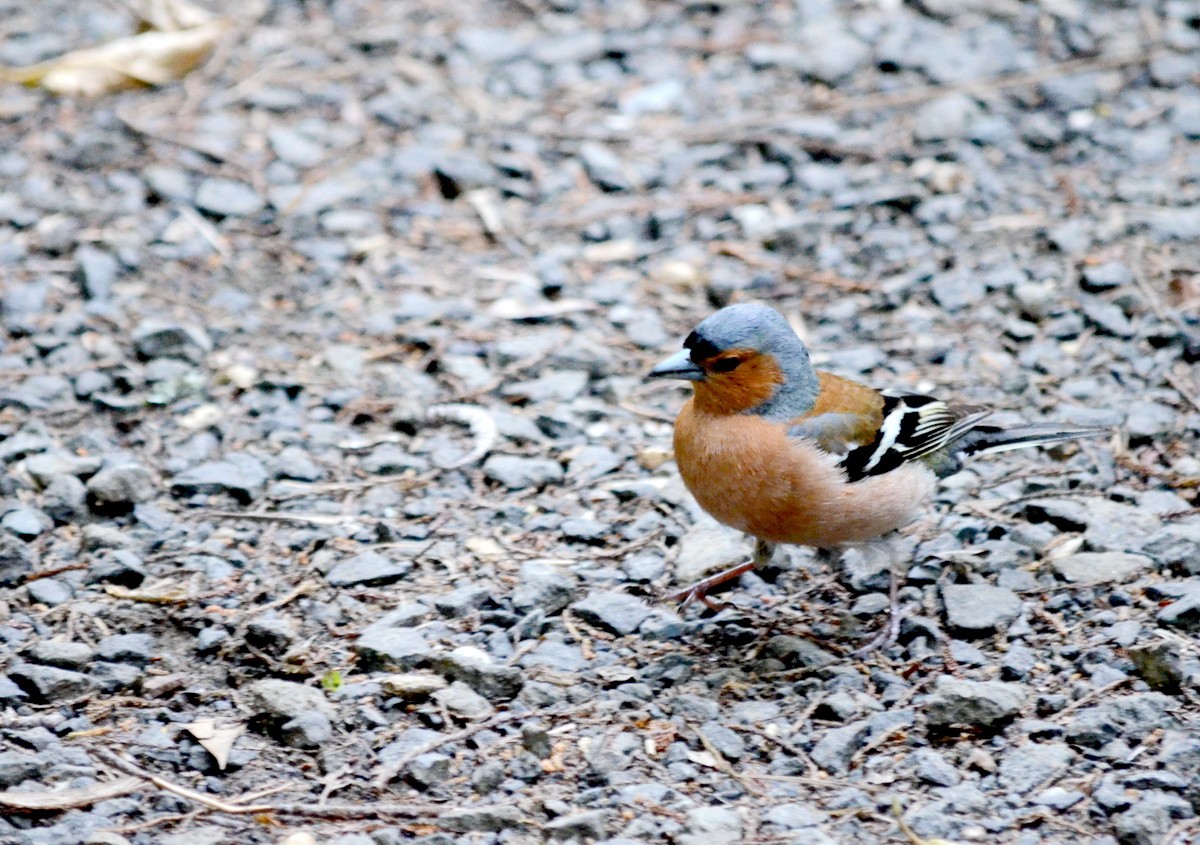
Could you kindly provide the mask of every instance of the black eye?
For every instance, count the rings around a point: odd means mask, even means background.
[[[711,368],[714,372],[721,373],[727,373],[732,371],[740,365],[741,359],[734,357],[727,357],[718,359],[712,363]]]

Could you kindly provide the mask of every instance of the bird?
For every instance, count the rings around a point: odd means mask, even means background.
[[[666,597],[685,606],[697,600],[715,611],[722,607],[707,595],[715,587],[769,563],[780,543],[832,550],[870,543],[893,534],[919,516],[934,494],[939,479],[958,471],[966,458],[1110,433],[1106,428],[1039,423],[1004,427],[987,423],[992,412],[984,406],[951,403],[930,396],[894,390],[880,390],[814,368],[807,348],[781,313],[765,304],[749,302],[726,306],[701,321],[683,342],[683,348],[651,369],[647,378],[690,381],[694,391],[675,419],[673,441],[675,460],[684,484],[701,508],[721,523],[746,533],[755,543],[751,558]],[[899,634],[898,577],[891,566],[891,618],[887,629],[862,652],[893,643]]]

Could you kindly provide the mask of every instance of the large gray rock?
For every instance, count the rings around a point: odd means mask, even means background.
[[[280,725],[310,713],[320,713],[328,718],[333,715],[334,709],[321,690],[303,684],[277,679],[264,679],[250,684],[240,690],[241,703],[256,719],[275,725]]]
[[[987,636],[1005,628],[1019,617],[1022,606],[1020,598],[1012,590],[987,584],[947,584],[941,590],[948,624],[953,632],[966,636]]]
[[[396,582],[408,575],[413,570],[413,563],[409,560],[396,559],[377,552],[368,550],[336,564],[326,573],[326,579],[332,586],[341,587],[360,585],[380,586]]]
[[[1009,751],[1002,757],[997,776],[1000,784],[1007,792],[1022,794],[1028,792],[1047,780],[1053,775],[1066,769],[1077,755],[1070,747],[1062,743],[1030,743]]]
[[[482,467],[486,476],[512,490],[543,486],[561,481],[564,476],[563,467],[556,461],[548,459],[496,454],[488,458]]]
[[[643,621],[650,616],[651,609],[644,600],[621,591],[597,591],[590,594],[582,600],[571,605],[571,610],[586,622],[602,629],[622,636],[635,632]]]
[[[0,531],[0,585],[8,585],[16,583],[26,574],[33,569],[35,558],[33,553],[27,544],[8,532]]]
[[[1020,684],[1000,682],[982,682],[963,680],[947,676],[939,676],[933,692],[928,698],[924,710],[927,721],[931,727],[946,727],[957,724],[985,727],[992,727],[1016,717],[1025,706],[1028,694],[1027,688]]]
[[[56,667],[31,664],[22,664],[11,669],[7,676],[25,692],[33,703],[44,704],[76,698],[93,691],[97,683],[92,678],[81,673]]]
[[[1123,583],[1136,578],[1154,567],[1154,559],[1143,555],[1114,552],[1100,552],[1098,553],[1080,553],[1052,559],[1051,564],[1055,571],[1066,580],[1073,583],[1101,584],[1106,583]]]
[[[243,454],[230,454],[225,460],[205,463],[178,474],[171,479],[171,493],[181,496],[227,494],[242,504],[248,504],[262,493],[269,476],[263,464],[254,456]]]

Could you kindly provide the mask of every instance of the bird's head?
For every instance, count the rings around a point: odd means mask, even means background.
[[[804,345],[779,311],[764,305],[747,303],[725,307],[702,321],[684,341],[684,348],[652,369],[647,377],[688,380],[694,383],[697,408],[714,413],[754,413],[771,419],[786,420],[801,416],[814,406],[818,389],[817,379]]]

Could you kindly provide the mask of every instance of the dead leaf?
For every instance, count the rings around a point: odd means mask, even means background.
[[[115,598],[148,603],[163,604],[184,603],[189,600],[188,592],[183,588],[171,582],[161,582],[152,586],[148,586],[143,589],[133,590],[113,584],[105,584],[104,591],[109,595]]]
[[[163,85],[178,80],[192,71],[210,54],[219,38],[229,25],[227,21],[215,20],[190,28],[172,32],[150,31],[113,41],[105,45],[71,52],[52,60],[25,67],[0,70],[0,78],[64,95],[95,96],[125,90]]]
[[[174,32],[200,26],[213,21],[215,16],[208,11],[185,0],[132,0],[132,12],[143,22],[143,30],[156,30],[162,32]]]
[[[10,791],[0,792],[0,805],[28,811],[62,810],[80,808],[134,792],[146,786],[146,782],[142,778],[126,777],[115,780],[72,789],[51,790],[30,792],[24,791],[18,792]]]
[[[214,720],[205,718],[184,726],[184,729],[190,733],[204,749],[210,753],[221,770],[225,769],[228,761],[228,757],[234,742],[246,729],[241,725],[235,725],[223,727],[216,727]]]

